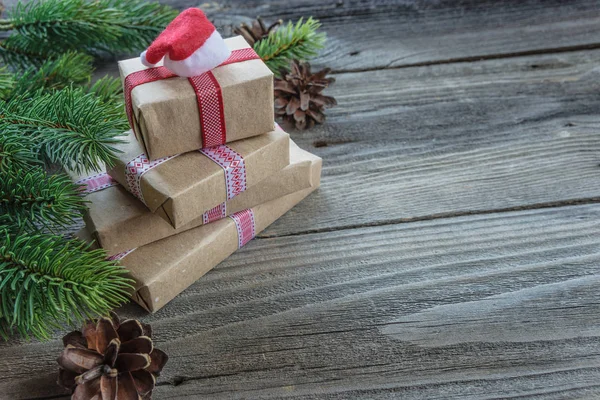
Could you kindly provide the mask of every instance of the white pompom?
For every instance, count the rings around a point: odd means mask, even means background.
[[[146,58],[146,51],[143,51],[140,56],[141,61],[144,66],[149,67],[154,67],[155,65],[148,62]]]

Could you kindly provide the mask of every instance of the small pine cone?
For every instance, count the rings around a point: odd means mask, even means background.
[[[261,18],[257,17],[258,18],[249,25],[243,22],[240,26],[233,29],[234,34],[243,36],[246,41],[253,47],[256,43],[267,37],[270,33],[276,30],[283,22],[282,20],[279,20],[267,27]]]
[[[335,98],[322,95],[322,91],[335,81],[335,77],[325,78],[330,71],[329,67],[311,75],[310,64],[293,60],[289,72],[284,70],[280,71],[281,78],[275,78],[274,88],[275,102],[275,116],[295,126],[298,130],[310,129],[317,123],[322,124],[325,120],[325,108],[337,105]]]
[[[150,326],[135,320],[120,321],[116,314],[112,313],[110,318],[101,318],[97,320],[86,321],[82,330],[69,333],[63,339],[64,349],[57,361],[60,367],[59,371],[58,384],[73,391],[72,400],[104,399],[119,400],[150,400],[157,378],[169,357],[163,352],[153,347]]]

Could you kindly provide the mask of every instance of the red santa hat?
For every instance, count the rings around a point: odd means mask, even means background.
[[[177,75],[187,77],[199,75],[212,69],[224,62],[231,54],[223,39],[214,26],[200,9],[191,8],[184,11],[174,19],[140,57],[143,64],[152,68],[164,58],[164,66]]]

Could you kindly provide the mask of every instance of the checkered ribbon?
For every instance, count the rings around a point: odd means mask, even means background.
[[[230,217],[234,222],[236,226],[238,234],[238,245],[240,249],[242,247],[255,237],[256,232],[255,227],[255,222],[254,215],[252,209],[248,209],[232,214]]]
[[[178,76],[164,67],[158,67],[156,68],[151,68],[135,72],[130,74],[125,78],[124,85],[124,92],[126,112],[129,122],[130,127],[133,129],[134,125],[133,120],[133,111],[131,93],[134,88],[140,85],[160,80],[168,79],[176,76]]]
[[[223,218],[226,217],[226,203],[224,202],[213,208],[209,210],[203,214],[203,224],[207,224]]]
[[[246,190],[246,171],[244,159],[240,154],[228,146],[223,145],[212,147],[199,150],[199,151],[220,166],[224,170],[227,193],[227,200],[231,199]]]
[[[107,260],[112,261],[120,261],[135,250],[137,249],[135,248],[134,248],[114,255],[107,258]]]
[[[209,71],[201,75],[189,78],[188,79],[196,94],[200,118],[200,123],[202,139],[202,147],[214,146],[226,143],[226,131],[221,87],[211,71]],[[157,67],[142,70],[130,74],[125,78],[124,89],[126,111],[130,126],[134,129],[131,93],[134,88],[140,85],[177,76],[164,67]],[[221,66],[260,58],[252,48],[232,50],[230,57],[219,66]]]
[[[81,191],[84,194],[89,194],[106,188],[118,185],[118,182],[117,182],[105,172],[95,175],[79,180],[75,183],[82,186]]]
[[[176,155],[150,161],[146,154],[142,153],[126,164],[125,169],[125,175],[129,192],[132,194],[145,204],[147,205],[144,199],[143,193],[141,189],[141,179],[144,174],[155,167],[177,156]]]

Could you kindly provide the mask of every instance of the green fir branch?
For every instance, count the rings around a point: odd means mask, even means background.
[[[101,101],[105,103],[118,104],[124,112],[125,108],[124,107],[123,88],[121,79],[117,77],[112,77],[108,76],[99,79],[90,86],[87,93],[91,93],[98,97]]]
[[[122,53],[124,49],[128,51],[138,51],[147,47],[180,12],[169,6],[160,4],[159,2],[150,2],[143,0],[111,0],[107,2],[110,7],[114,7],[118,9],[123,13],[123,18],[119,25],[121,35],[119,43],[114,43],[109,51],[112,53]]]
[[[316,32],[321,26],[319,21],[311,17],[304,22],[302,18],[294,24],[290,21],[286,26],[283,26],[270,33],[268,37],[255,43],[254,49],[261,58],[272,71],[278,76],[280,69],[288,69],[291,60],[296,59],[302,61],[308,60],[316,56],[319,50],[323,48],[326,40],[326,34]]]
[[[0,134],[0,174],[7,173],[11,170],[18,169],[24,169],[36,164],[41,164],[35,149],[35,143],[30,136],[22,134],[20,130],[14,127],[6,127]]]
[[[50,91],[67,87],[73,85],[84,85],[89,84],[93,70],[93,57],[84,53],[68,52],[55,59],[46,60],[39,68],[29,67],[15,83],[15,89],[10,96],[20,96],[30,93],[34,93],[39,90]]]
[[[37,229],[37,226],[44,226],[51,231],[71,225],[80,218],[85,209],[86,202],[80,193],[78,185],[74,184],[66,174],[49,175],[40,166],[27,169],[17,168],[8,168],[0,173],[0,214],[4,215],[10,224],[32,231]]]
[[[0,21],[0,30],[12,30],[13,34],[9,39],[17,36],[23,38],[12,43],[12,48],[27,54],[39,54],[50,56],[71,50],[84,50],[89,52],[104,51],[114,54],[130,51],[137,51],[148,45],[177,14],[176,10],[156,2],[148,3],[142,0],[97,0],[92,2],[85,0],[36,0],[26,3],[18,3],[10,13],[8,19]]]
[[[22,36],[17,34],[13,34],[4,40],[0,42],[0,56],[5,63],[15,69],[22,70],[34,67],[38,67],[47,59],[58,57],[61,54],[51,48],[43,48],[35,39]]]
[[[127,271],[113,262],[106,260],[106,253],[102,250],[89,250],[88,245],[78,240],[69,240],[55,235],[27,234],[13,235],[8,230],[0,228],[0,336],[7,337],[17,331],[23,338],[32,336],[42,339],[49,339],[52,327],[59,327],[65,323],[70,324],[79,323],[85,319],[105,314],[128,300],[133,281],[125,277]]]
[[[16,82],[16,77],[13,73],[9,71],[7,67],[2,67],[0,70],[0,99],[8,99],[13,92],[15,87]]]
[[[105,164],[110,167],[114,164],[115,154],[119,151],[113,146],[122,141],[121,137],[127,128],[127,122],[124,118],[121,104],[106,103],[93,93],[87,93],[81,88],[75,89],[68,87],[59,91],[45,94],[13,97],[9,102],[0,103],[0,129],[11,127],[20,129],[22,133],[33,137],[40,149],[40,153],[48,162],[62,165],[64,167],[77,172],[99,169]]]

